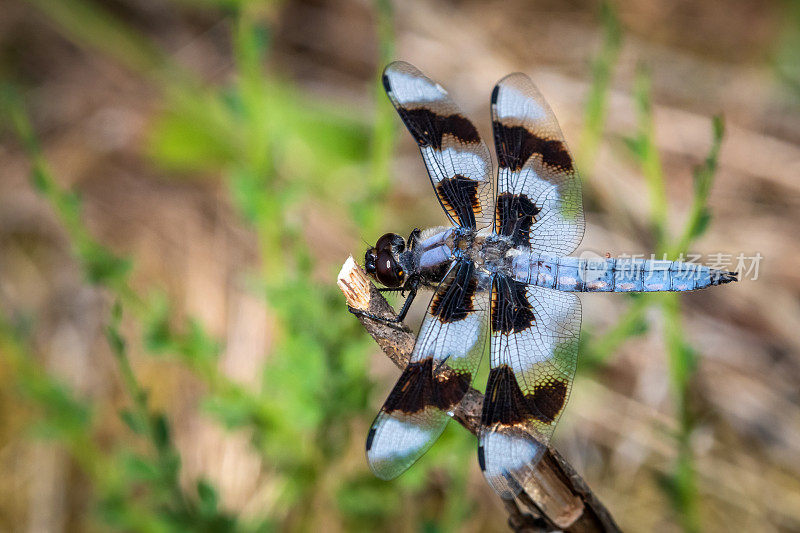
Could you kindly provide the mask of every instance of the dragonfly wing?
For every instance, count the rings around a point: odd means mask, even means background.
[[[529,244],[534,252],[548,252],[558,255],[567,255],[575,249],[583,237],[584,223],[580,182],[562,133],[553,112],[531,80],[525,74],[515,73],[500,80],[493,90],[491,101],[492,121],[499,166],[495,207],[495,233],[511,236],[516,245]]]
[[[576,367],[581,317],[580,301],[576,295],[528,285],[503,276],[495,276],[491,297],[491,368],[484,401],[479,439],[479,463],[490,485],[504,498],[514,497],[524,487],[550,439],[568,398]]]
[[[392,479],[402,473],[421,457],[439,437],[449,420],[449,415],[461,401],[469,388],[483,353],[487,327],[489,290],[479,288],[474,264],[470,261],[456,261],[433,295],[409,363],[394,387],[372,425],[368,435],[366,447],[368,461],[374,473],[382,479]]]
[[[386,92],[409,131],[417,142],[438,199],[453,224],[471,228],[488,227],[492,222],[492,165],[489,151],[472,122],[467,119],[446,91],[437,83],[428,78],[412,65],[397,61],[387,66],[383,75],[383,82]]]

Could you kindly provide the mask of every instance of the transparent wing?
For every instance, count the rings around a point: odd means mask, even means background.
[[[566,255],[574,251],[583,237],[584,225],[580,180],[574,168],[573,161],[553,112],[531,80],[525,74],[515,73],[500,80],[493,90],[491,104],[494,135],[499,167],[495,208],[495,233],[511,236],[517,245],[529,243],[534,251]]]
[[[497,275],[492,286],[491,305],[491,368],[484,401],[479,439],[479,462],[486,478],[495,491],[505,498],[514,497],[525,485],[551,437],[569,396],[576,366],[581,320],[580,300],[573,294],[528,285]]]
[[[453,264],[432,298],[409,363],[394,387],[372,425],[367,440],[367,458],[373,472],[382,479],[391,479],[402,473],[421,457],[439,437],[449,420],[448,412],[452,412],[467,392],[478,367],[485,343],[488,313],[488,288],[480,289],[473,262],[461,261]]]
[[[492,164],[487,146],[481,139],[475,127],[463,114],[445,90],[438,84],[428,78],[412,65],[404,62],[392,62],[384,71],[383,82],[386,92],[406,126],[418,144],[436,194],[447,215],[453,224],[471,228],[488,227],[492,222]]]

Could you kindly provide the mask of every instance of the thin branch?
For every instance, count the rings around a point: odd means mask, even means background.
[[[508,524],[512,530],[520,532],[543,532],[559,530],[569,532],[618,532],[619,528],[611,515],[571,465],[551,446],[537,466],[533,476],[516,500],[505,500],[504,504],[508,514]],[[348,305],[381,317],[392,318],[397,317],[393,309],[353,259],[349,257],[339,273],[337,283],[344,294]],[[358,320],[390,359],[401,369],[407,365],[415,343],[414,334],[404,325],[389,325],[359,315]],[[483,401],[483,394],[471,387],[455,411],[453,418],[474,435],[478,433]],[[520,511],[521,507],[528,510],[531,514]]]

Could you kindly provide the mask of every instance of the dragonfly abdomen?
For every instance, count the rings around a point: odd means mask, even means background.
[[[569,292],[634,292],[689,291],[730,282],[736,280],[736,273],[717,270],[699,264],[676,261],[652,260],[625,258],[586,258],[552,256],[548,254],[531,253],[519,255],[512,260],[513,275],[516,280],[542,287]]]

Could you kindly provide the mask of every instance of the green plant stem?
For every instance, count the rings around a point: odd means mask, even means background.
[[[107,327],[106,334],[120,374],[123,388],[130,399],[132,404],[132,415],[144,431],[144,434],[156,455],[160,470],[163,474],[162,482],[166,486],[168,494],[168,505],[173,508],[186,509],[190,506],[178,481],[176,463],[178,454],[172,445],[167,433],[168,429],[164,417],[152,412],[148,405],[147,394],[136,377],[129,359],[125,342],[119,330],[122,309],[118,301],[113,307],[111,321]]]
[[[11,372],[9,381],[17,386],[21,394],[39,414],[47,426],[49,435],[56,431],[59,444],[92,481],[95,493],[113,498],[124,498],[125,486],[121,473],[107,450],[99,446],[93,437],[92,413],[86,403],[75,395],[71,389],[50,375],[47,370],[37,363],[21,343],[10,324],[0,314],[0,364]],[[120,508],[124,522],[130,526],[131,530],[156,533],[166,531],[139,502],[127,498],[125,505]]]
[[[31,173],[33,185],[53,206],[69,237],[75,255],[92,283],[107,287],[119,298],[129,302],[142,313],[148,313],[147,306],[130,287],[128,279],[128,262],[120,259],[94,240],[82,222],[80,204],[75,195],[62,189],[52,176],[24,109],[21,100],[11,88],[4,86],[2,94],[2,116],[8,116],[32,163]],[[124,341],[117,330],[121,311],[118,303],[112,312],[112,321],[107,333],[124,389],[131,399],[132,405],[131,415],[152,445],[156,455],[160,480],[153,490],[155,501],[190,517],[194,511],[178,481],[179,457],[169,438],[166,420],[161,416],[151,413],[148,407],[146,394],[138,382],[127,355]],[[82,431],[62,432],[63,440],[70,454],[86,472],[100,490],[100,494],[113,501],[125,492],[124,480],[113,465],[103,463],[103,454],[92,440],[88,426]],[[114,505],[115,512],[122,513],[126,524],[139,524],[138,529],[144,531],[159,531],[157,518],[147,519],[153,515],[138,509],[138,503],[123,506]],[[16,363],[15,368],[28,386],[28,391],[58,391],[45,378],[41,378],[18,356],[10,360]],[[160,494],[165,487],[167,494]],[[59,397],[66,399],[63,392]]]
[[[691,428],[688,423],[687,406],[688,400],[687,395],[692,369],[685,357],[686,350],[681,328],[680,302],[676,294],[661,295],[665,333],[665,344],[669,365],[673,400],[677,416],[681,422],[677,436],[677,459],[671,483],[673,496],[671,500],[686,531],[693,531],[688,526],[697,521],[697,494],[693,474],[691,449],[687,444]],[[668,251],[667,218],[667,202],[663,170],[656,144],[649,73],[641,65],[637,70],[634,89],[634,100],[636,105],[638,130],[633,146],[646,182],[650,204],[650,227],[654,236],[656,252],[660,254]]]
[[[637,70],[634,86],[634,98],[637,114],[637,127],[636,150],[641,168],[647,187],[650,206],[650,213],[651,229],[655,238],[656,252],[660,254],[666,251],[668,239],[667,218],[667,200],[663,168],[656,144],[651,95],[651,85],[649,73],[641,65]]]
[[[607,104],[609,91],[614,69],[617,63],[622,43],[622,33],[615,8],[610,2],[604,2],[601,6],[601,19],[603,27],[603,43],[600,51],[591,63],[592,78],[587,99],[584,110],[584,125],[580,135],[576,160],[580,174],[585,178],[591,174],[606,121]]]
[[[681,510],[680,518],[684,531],[695,532],[701,530],[701,522],[691,440],[693,424],[689,402],[689,389],[697,364],[697,354],[687,343],[682,325],[681,301],[678,294],[669,293],[661,301],[665,326],[665,342],[669,356],[671,381],[679,419],[678,450],[673,481],[675,492],[676,507]],[[712,119],[712,145],[705,162],[694,170],[694,195],[688,218],[683,231],[667,252],[672,259],[687,251],[692,242],[704,232],[710,218],[707,205],[712,183],[718,164],[719,153],[724,132],[724,124],[721,117],[717,116]]]
[[[92,237],[81,219],[80,205],[72,194],[61,187],[54,178],[47,164],[25,112],[23,103],[10,87],[4,87],[2,93],[2,109],[11,122],[26,151],[32,165],[31,178],[35,186],[52,205],[68,235],[75,255],[86,272],[91,271],[94,254],[100,253],[106,260],[123,264],[124,260],[117,258]],[[150,303],[141,298],[130,285],[126,268],[120,268],[112,275],[91,279],[93,283],[107,287],[126,309],[132,312],[142,321],[154,313]],[[176,338],[172,346],[178,350],[186,362],[211,386],[213,391],[220,394],[237,396],[243,394],[241,388],[218,371],[215,359],[192,357],[188,352],[192,348]],[[121,366],[122,377],[130,386],[132,375]]]
[[[724,125],[721,117],[714,117],[711,149],[704,163],[694,170],[694,194],[687,221],[679,237],[671,242],[668,234],[666,189],[663,169],[656,145],[649,74],[641,66],[637,71],[634,94],[637,111],[638,135],[629,141],[629,145],[638,160],[646,182],[650,204],[650,225],[654,235],[657,252],[666,254],[669,259],[676,259],[706,230],[710,216],[707,204],[718,162],[719,151],[724,133]],[[690,532],[700,531],[701,526],[699,496],[695,476],[691,436],[693,428],[689,396],[691,383],[697,364],[697,355],[685,339],[682,323],[681,299],[677,292],[658,296],[664,322],[664,340],[668,358],[673,401],[679,424],[677,436],[677,456],[670,484],[671,498],[684,530]]]
[[[693,175],[694,181],[694,193],[687,221],[682,232],[668,252],[670,258],[676,258],[681,254],[687,252],[691,244],[706,230],[711,217],[707,205],[715,174],[717,170],[720,150],[725,130],[723,117],[717,115],[712,118],[712,142],[710,150],[703,164],[695,168]]]
[[[679,430],[677,434],[677,456],[672,482],[676,507],[680,510],[679,518],[685,531],[692,532],[700,531],[699,499],[694,468],[693,451],[691,445],[691,436],[693,429],[689,403],[689,389],[697,363],[695,352],[686,343],[682,325],[682,315],[679,295],[675,293],[663,295],[660,303],[663,310],[665,342],[668,355],[670,379],[676,412],[679,420]]]

